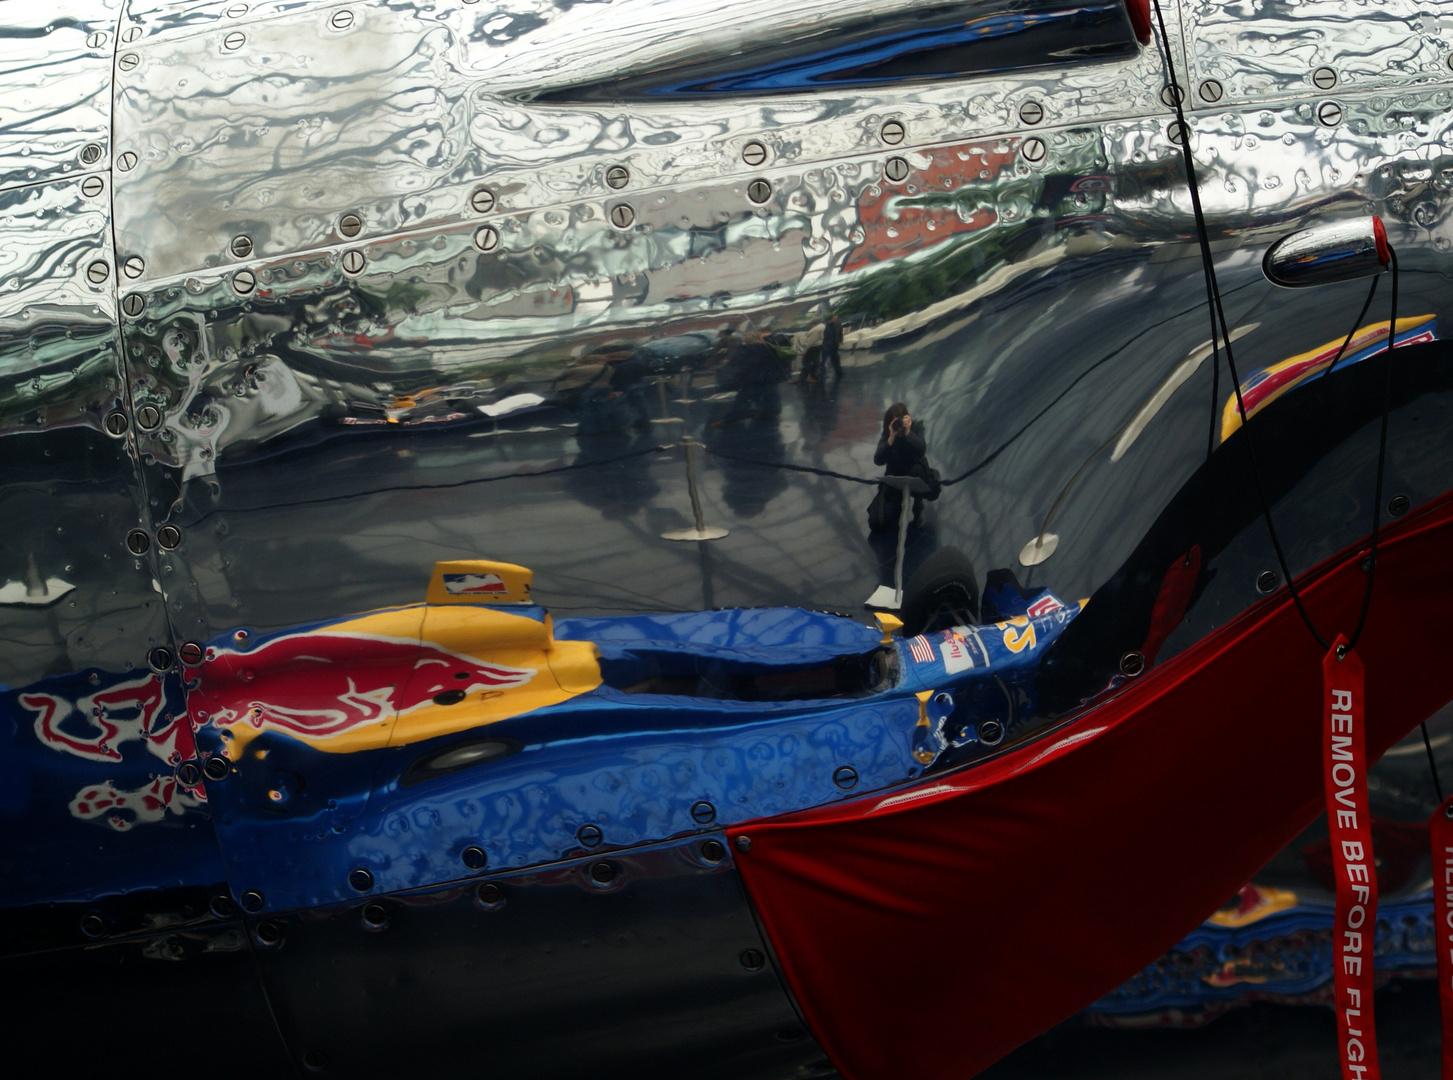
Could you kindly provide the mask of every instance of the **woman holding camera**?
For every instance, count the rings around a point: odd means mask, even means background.
[[[883,430],[874,455],[874,464],[885,466],[885,476],[914,476],[934,488],[937,475],[927,463],[925,436],[921,425],[917,425],[903,402],[890,405],[884,415]],[[902,496],[896,489],[881,488],[869,512],[871,528],[875,531],[896,527]],[[921,521],[924,496],[914,495],[913,525]]]

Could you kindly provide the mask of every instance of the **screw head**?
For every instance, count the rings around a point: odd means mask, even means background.
[[[1166,85],[1161,88],[1159,97],[1163,104],[1168,108],[1174,109],[1176,105],[1184,101],[1184,90],[1178,86]]]
[[[581,845],[588,848],[597,847],[603,840],[603,833],[598,827],[592,824],[581,825],[577,831],[576,838]]]
[[[1188,130],[1186,125],[1181,124],[1179,121],[1175,121],[1167,126],[1166,132],[1166,136],[1169,141],[1176,145],[1181,145],[1186,142]]]
[[[1360,569],[1365,573],[1370,572],[1374,566],[1375,558],[1370,552],[1362,557],[1359,563]]]
[[[492,226],[485,225],[479,228],[474,235],[474,241],[477,248],[484,252],[494,251],[499,245],[500,238],[497,230]]]
[[[201,782],[202,774],[198,765],[190,760],[180,764],[176,771],[176,779],[182,786],[190,788],[195,787]]]
[[[236,904],[229,895],[219,894],[212,899],[209,908],[214,917],[221,919],[231,919],[236,913]]]
[[[206,778],[216,782],[222,781],[229,775],[231,768],[230,761],[221,755],[213,755],[206,760],[203,766],[203,772]],[[246,894],[244,894],[243,899],[246,908]]]
[[[462,861],[468,869],[476,871],[483,869],[487,862],[487,856],[484,850],[477,846],[470,846],[465,848],[461,854]]]
[[[92,913],[84,916],[80,924],[82,933],[87,937],[94,938],[101,936],[106,930],[105,922],[99,915]]]
[[[1324,66],[1316,69],[1312,74],[1312,81],[1314,86],[1322,90],[1329,90],[1337,84],[1338,78],[1335,70],[1329,67]]]
[[[223,48],[228,51],[235,51],[241,48],[245,42],[245,35],[239,31],[233,31],[225,36],[222,42]]]
[[[1137,651],[1130,651],[1122,655],[1120,662],[1120,672],[1129,679],[1139,676],[1145,670],[1146,664],[1144,655]]]
[[[104,47],[108,39],[108,35],[104,32],[97,31],[92,33],[87,37],[86,41],[88,48],[97,49]]]
[[[500,886],[491,882],[487,882],[479,885],[476,891],[476,899],[483,906],[489,908],[498,907],[504,901],[504,894]]]
[[[590,876],[596,883],[604,885],[613,882],[619,874],[616,866],[609,862],[602,861],[592,865],[590,869]]]
[[[278,944],[282,937],[281,928],[275,922],[267,921],[259,924],[255,931],[257,939],[261,944],[269,946]]]
[[[157,528],[157,542],[160,549],[165,550],[173,550],[180,544],[182,537],[180,529],[176,525],[166,524]]]
[[[184,641],[179,648],[179,655],[183,663],[188,666],[196,666],[203,661],[205,654],[202,646],[196,641]]]
[[[347,9],[341,9],[334,12],[330,18],[329,23],[332,28],[336,30],[345,30],[352,26],[354,21],[354,16],[353,12]]]
[[[908,162],[904,158],[895,156],[887,159],[884,168],[884,175],[890,182],[899,183],[903,181],[908,177],[910,170]]]
[[[123,71],[128,71],[135,68],[139,63],[139,55],[133,52],[123,53],[118,59],[117,64],[118,68]]]
[[[231,18],[239,18],[247,14],[249,9],[247,4],[243,3],[238,3],[230,6],[226,9],[225,14]]]
[[[140,37],[142,32],[141,28],[136,25],[132,25],[125,30],[122,35],[122,41],[128,43],[133,41]]]
[[[834,785],[843,790],[850,790],[858,784],[858,775],[855,769],[849,766],[841,766],[834,771],[833,778]]]
[[[128,418],[122,410],[114,410],[107,414],[104,420],[104,426],[108,433],[114,436],[121,436],[125,434],[129,425]]]
[[[354,869],[349,875],[348,880],[351,887],[358,892],[367,892],[373,888],[374,880],[371,872],[363,868]]]
[[[1410,499],[1405,495],[1396,495],[1389,501],[1388,508],[1388,513],[1393,517],[1400,517],[1410,509]]]
[[[739,835],[735,841],[735,845],[738,850],[742,852],[746,852],[751,851],[752,843],[749,837],[745,835]]]
[[[94,284],[104,284],[110,277],[110,267],[105,261],[97,260],[88,265],[86,271],[87,280]]]
[[[88,165],[93,165],[100,161],[103,154],[103,149],[99,144],[93,143],[88,143],[83,146],[80,152],[79,157],[82,163]],[[95,180],[99,181],[99,178],[90,178]]]
[[[699,850],[703,860],[711,864],[717,864],[726,858],[727,852],[725,846],[720,841],[713,839],[702,842]]]
[[[750,181],[747,186],[747,196],[751,202],[759,205],[765,203],[771,198],[772,192],[771,184],[767,180],[758,178]]]
[[[387,909],[381,903],[369,903],[364,906],[361,914],[363,923],[366,928],[372,930],[378,930],[384,928],[388,922]]]
[[[340,218],[338,228],[341,235],[351,238],[359,234],[362,228],[362,219],[357,213],[347,213]]]
[[[741,155],[744,162],[750,166],[755,167],[759,166],[765,162],[768,156],[766,147],[759,141],[748,141],[743,147]]]
[[[490,212],[496,205],[496,197],[492,190],[486,187],[482,187],[475,190],[471,196],[470,203],[473,210],[480,213]]]
[[[240,895],[239,901],[244,911],[255,913],[261,910],[265,902],[263,894],[256,890],[247,890]]]
[[[1199,96],[1208,103],[1218,102],[1224,95],[1223,85],[1215,79],[1207,79],[1202,82],[1198,89]]]
[[[1453,803],[1446,805],[1444,809],[1445,817],[1453,819]]]
[[[739,956],[740,964],[749,971],[759,971],[765,966],[765,956],[761,950],[749,948],[742,951]]]
[[[607,169],[605,178],[608,186],[613,189],[622,189],[628,185],[630,177],[629,171],[625,166],[616,165]]]
[[[616,227],[622,229],[630,228],[635,219],[635,214],[633,209],[629,204],[620,203],[610,208],[609,215],[611,223]]]
[[[149,535],[143,530],[137,529],[129,532],[126,539],[126,546],[133,554],[139,556],[144,554],[149,550],[151,541]]]
[[[716,819],[716,808],[708,801],[697,801],[690,809],[690,814],[694,821],[702,825],[708,825]]]
[[[1039,102],[1031,100],[1023,103],[1018,110],[1020,121],[1028,125],[1037,125],[1044,119],[1044,109]]]
[[[123,264],[123,271],[127,277],[134,279],[140,277],[145,269],[145,264],[143,259],[139,256],[132,256],[127,258]]]
[[[357,249],[349,249],[343,253],[341,261],[342,267],[346,274],[357,275],[364,269],[366,262],[363,252]]]
[[[1278,573],[1273,570],[1263,570],[1256,579],[1256,588],[1259,593],[1268,594],[1272,592],[1278,587],[1280,580]]]
[[[81,184],[81,190],[83,195],[89,198],[94,198],[100,195],[104,190],[104,182],[100,177],[96,176],[85,177]]]
[[[173,656],[169,649],[158,647],[151,650],[148,654],[148,664],[154,671],[163,672],[170,670],[173,666]]]
[[[137,163],[138,159],[136,153],[129,151],[125,151],[116,158],[116,166],[118,170],[123,172],[130,171]]]
[[[315,1050],[308,1050],[303,1054],[302,1059],[305,1068],[313,1072],[319,1071],[323,1069],[327,1063],[327,1057],[319,1051]]]
[[[1343,114],[1341,106],[1337,102],[1327,101],[1317,107],[1317,120],[1326,127],[1336,126],[1342,122]]]
[[[240,234],[232,239],[230,246],[230,250],[232,255],[237,258],[245,258],[252,254],[253,248],[253,243],[250,237],[244,234]]]
[[[881,139],[885,144],[892,145],[901,144],[906,136],[906,128],[900,120],[890,119],[881,126],[879,134]]]
[[[1021,154],[1024,160],[1032,164],[1038,164],[1045,159],[1047,152],[1046,146],[1042,139],[1034,137],[1024,141],[1021,147]]]
[[[995,719],[987,719],[979,722],[976,732],[978,740],[984,745],[993,746],[1001,742],[1004,736],[1005,730],[1003,724]]]
[[[127,316],[134,317],[139,316],[143,311],[146,305],[146,297],[140,293],[131,293],[123,298],[121,304],[122,310]]]
[[[162,411],[154,404],[146,403],[136,409],[136,419],[138,426],[144,430],[153,430],[161,424],[163,417]]]
[[[256,285],[256,277],[253,271],[247,269],[243,269],[234,274],[232,280],[232,286],[235,292],[240,295],[248,295],[253,291]]]

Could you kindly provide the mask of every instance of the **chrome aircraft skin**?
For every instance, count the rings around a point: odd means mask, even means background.
[[[693,0],[6,1],[0,11],[0,654],[0,887],[8,978],[27,995],[3,1025],[62,1065],[108,1064],[165,1075],[386,1075],[480,1067],[511,1075],[832,1076],[738,878],[723,826],[892,788],[1018,744],[1124,684],[1115,619],[1116,576],[1233,431],[1226,366],[1213,362],[1202,268],[1166,67],[1144,3],[1016,0],[697,3]],[[926,567],[1012,568],[1022,589],[1093,601],[1074,625],[1106,643],[1061,663],[1057,679],[994,702],[997,738],[972,725],[841,783],[828,756],[803,772],[781,742],[732,744],[741,778],[781,775],[792,793],[704,803],[685,770],[624,774],[584,727],[551,743],[551,701],[508,715],[468,707],[414,744],[390,698],[428,647],[490,693],[482,665],[509,661],[437,627],[449,565],[477,591],[500,566],[530,568],[531,620],[577,620],[538,648],[605,639],[596,618],[653,619],[690,644],[749,650],[786,647],[738,609],[851,612],[894,577],[895,548],[866,530],[884,409],[907,402],[946,486],[908,536],[904,578]],[[1243,379],[1341,342],[1367,295],[1365,280],[1288,290],[1267,280],[1262,256],[1280,238],[1318,223],[1379,215],[1400,262],[1398,343],[1426,346],[1453,315],[1453,9],[1415,0],[1246,4],[1162,0],[1219,281]],[[1329,417],[1322,436],[1288,441],[1271,505],[1295,576],[1364,537],[1379,442],[1375,411]],[[358,653],[343,647],[333,702],[260,700],[254,741],[226,737],[205,701],[220,663],[240,686],[254,645],[347,633],[393,642],[371,688],[348,682]],[[1264,522],[1245,502],[1203,559],[1184,615],[1144,661],[1148,673],[1252,609],[1281,585]],[[1441,366],[1394,399],[1384,487],[1399,517],[1453,490]],[[549,811],[509,813],[483,771],[455,773],[447,797],[406,781],[414,745],[439,754],[500,724],[563,755],[529,783]],[[842,326],[841,370],[785,383],[740,370],[741,343],[803,343],[830,313]],[[328,711],[356,691],[394,725],[378,744],[298,740],[267,726],[267,707]],[[923,719],[911,709],[853,731],[870,758]],[[1358,358],[1386,348],[1387,291],[1367,313]],[[696,747],[689,719],[656,728],[649,754]],[[725,532],[714,540],[664,539],[693,525]]]

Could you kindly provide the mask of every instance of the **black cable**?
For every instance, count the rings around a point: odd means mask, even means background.
[[[1430,767],[1433,784],[1440,804],[1444,801],[1444,796],[1439,779],[1437,767],[1426,724],[1424,721],[1420,726]]]
[[[1342,359],[1350,343],[1366,316],[1376,292],[1381,275],[1374,275],[1368,295],[1362,309],[1334,359],[1323,372],[1321,378],[1326,378]]]

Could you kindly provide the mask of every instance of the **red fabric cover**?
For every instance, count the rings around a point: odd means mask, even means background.
[[[1152,40],[1151,5],[1150,0],[1126,0],[1126,8],[1136,37],[1142,45],[1149,45]]]
[[[1313,819],[1322,807],[1321,654],[1284,590],[1066,726],[983,764],[893,793],[741,825],[729,834],[751,838],[737,864],[791,988],[815,1036],[847,1080],[963,1080],[1108,992],[1180,940]],[[1453,672],[1441,623],[1453,595],[1453,502],[1444,501],[1384,532],[1370,616],[1358,648],[1367,668],[1367,753],[1370,762],[1453,696]],[[1305,577],[1305,601],[1324,634],[1354,624],[1365,580],[1354,548]]]

